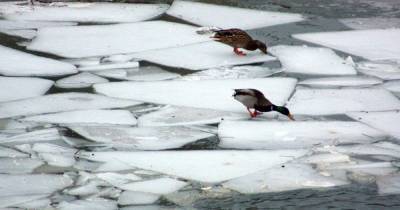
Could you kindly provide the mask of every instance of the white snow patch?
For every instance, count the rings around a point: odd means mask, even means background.
[[[321,78],[307,79],[300,82],[297,84],[305,85],[313,87],[354,87],[352,86],[359,87],[365,87],[380,84],[382,83],[382,80],[375,78],[371,77],[359,76],[348,76],[344,77],[329,77]]]
[[[83,72],[78,74],[63,78],[56,81],[55,86],[61,88],[85,88],[90,87],[94,84],[101,83],[106,83],[109,81],[108,80],[97,75],[86,72]]]
[[[168,194],[179,190],[187,185],[187,183],[185,182],[170,178],[158,178],[156,179],[148,180],[129,183],[123,185],[119,187],[122,189],[132,191],[143,192],[157,194]]]
[[[48,90],[54,83],[53,81],[39,78],[32,78],[10,77],[4,77],[0,76],[0,102],[8,101],[39,96],[45,94]]]

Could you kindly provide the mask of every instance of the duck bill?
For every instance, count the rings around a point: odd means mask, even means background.
[[[290,120],[295,121],[294,117],[292,117],[294,116],[289,113],[288,115],[287,115]]]

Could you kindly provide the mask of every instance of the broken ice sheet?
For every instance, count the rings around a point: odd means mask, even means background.
[[[370,18],[351,18],[339,19],[339,21],[345,25],[350,28],[359,30],[374,29],[380,29],[399,28],[400,26],[400,18],[391,18],[377,17],[374,17]]]
[[[146,67],[141,67],[130,69],[120,69],[110,70],[98,71],[94,72],[95,74],[108,78],[123,80],[134,81],[157,81],[173,79],[180,77],[180,75],[179,74],[167,71],[155,66],[144,66]]]
[[[29,154],[26,154],[13,149],[1,146],[0,147],[0,158],[22,158],[29,157]]]
[[[54,83],[53,81],[45,79],[38,78],[18,77],[4,77],[0,76],[0,102],[10,101],[20,99],[33,97],[38,96],[45,94],[48,90]]]
[[[33,39],[36,35],[36,30],[28,29],[1,29],[0,27],[0,33],[3,33],[11,36],[15,36],[20,37],[26,39]]]
[[[381,130],[392,136],[397,139],[400,140],[400,111],[396,111],[374,112],[357,112],[347,113],[347,115],[355,120],[359,121],[377,129]]]
[[[63,75],[76,73],[77,71],[73,65],[52,59],[38,56],[30,54],[20,51],[16,50],[6,47],[0,45],[0,74],[7,76],[59,76]]]
[[[379,155],[384,156],[393,157],[397,159],[400,158],[400,155],[397,149],[385,148],[377,145],[369,144],[358,144],[356,145],[345,145],[341,146],[327,147],[315,148],[315,151],[319,151],[335,153],[341,153],[353,156],[356,155]]]
[[[388,90],[390,91],[397,96],[400,97],[400,80],[395,80],[397,81],[390,81],[383,84],[382,87],[383,87]]]
[[[322,45],[348,53],[362,57],[373,61],[380,60],[400,60],[400,29],[373,29],[371,30],[340,31],[338,32],[324,32],[300,34],[292,35],[294,38],[313,43]]]
[[[381,84],[382,80],[373,77],[357,76],[348,76],[344,77],[329,77],[319,78],[307,79],[300,82],[298,84],[314,87],[323,87],[321,88],[328,87],[366,87],[374,85]]]
[[[220,141],[220,146],[224,148],[253,149],[285,149],[308,148],[318,145],[330,145],[354,143],[370,143],[380,139],[383,139],[387,136],[383,132],[369,127],[361,123],[356,122],[328,121],[298,121],[292,122],[288,121],[284,122],[278,121],[259,122],[249,121],[224,121],[219,125],[218,134]],[[312,130],[315,132],[308,132]]]
[[[117,202],[113,200],[106,199],[100,198],[89,198],[85,200],[64,201],[60,202],[57,207],[57,209],[62,210],[86,210],[90,209],[103,210],[116,210],[118,209]]]
[[[181,78],[183,80],[196,80],[219,79],[241,79],[258,78],[267,77],[274,74],[278,73],[283,71],[280,69],[271,69],[267,67],[263,66],[245,65],[241,66],[213,68],[197,72],[186,75]]]
[[[296,84],[297,80],[292,78],[283,78],[275,77],[273,78],[245,79],[227,80],[213,80],[191,81],[171,81],[149,82],[117,82],[105,84],[96,84],[94,87],[96,92],[114,97],[133,99],[146,102],[162,104],[166,104],[199,108],[204,108],[235,112],[247,112],[242,104],[232,99],[233,89],[244,88],[254,88],[260,90],[272,102],[277,105],[283,105],[292,93],[293,89]]]
[[[165,149],[178,148],[184,145],[195,141],[213,136],[213,134],[208,133],[196,130],[186,127],[138,127],[140,128],[132,127],[125,127],[115,126],[111,127],[79,126],[71,126],[70,129],[90,140],[104,143],[111,146],[130,150],[161,150]]]
[[[0,103],[0,118],[6,118],[19,116],[32,115],[47,113],[61,112],[65,111],[82,110],[94,109],[115,108],[126,107],[136,105],[141,103],[130,100],[118,99],[95,94],[85,93],[77,93],[71,92],[69,93],[63,93],[53,94],[31,98],[8,102]],[[44,103],[47,106],[43,106]]]
[[[297,158],[306,154],[306,150],[296,149],[298,150],[281,150],[245,151],[223,150],[183,151],[179,151],[127,152],[79,152],[78,157],[101,162],[106,162],[109,164],[124,164],[133,168],[140,168],[196,181],[210,183],[216,183],[238,177],[278,165]]]
[[[55,54],[63,57],[72,58],[76,58],[107,55],[111,55],[125,53],[132,53],[150,50],[181,46],[206,41],[210,41],[209,37],[196,34],[195,27],[187,25],[176,23],[161,21],[148,21],[146,22],[106,25],[77,26],[69,27],[55,27],[39,29],[38,33],[35,39],[28,45],[28,49]],[[85,46],[83,49],[81,46]]]
[[[364,74],[377,77],[382,79],[385,80],[393,80],[400,79],[400,63],[396,62],[387,61],[373,62],[366,61],[362,62],[358,62],[356,66],[357,70]]]
[[[115,69],[126,69],[135,68],[139,66],[139,63],[136,61],[129,61],[131,62],[113,63],[106,63],[98,65],[92,65],[82,66],[77,69],[80,71],[97,71]]]
[[[35,170],[34,169],[44,164],[44,162],[40,160],[36,159],[26,158],[0,158],[0,173],[5,174],[22,174],[31,173]]]
[[[47,128],[49,129],[44,129],[36,130],[24,133],[9,135],[4,136],[0,136],[0,142],[3,144],[18,144],[27,142],[29,143],[43,141],[52,141],[61,139],[58,129],[54,128]]]
[[[230,180],[222,185],[222,186],[244,193],[255,193],[276,192],[300,189],[309,188],[318,188],[333,187],[348,184],[350,183],[346,180],[342,180],[324,176],[307,164],[294,164],[290,163],[276,166],[268,169],[244,176]]]
[[[71,125],[103,125],[101,124],[110,125],[136,125],[137,122],[135,117],[127,110],[80,110],[76,111],[62,112],[51,114],[46,114],[28,117],[23,118],[18,120],[25,122],[32,122],[48,124],[50,123],[54,124]]]
[[[188,184],[185,182],[174,179],[165,177],[166,178],[160,178],[148,180],[134,182],[125,184],[120,186],[121,189],[132,191],[143,192],[157,194],[166,194],[174,192],[186,186]]]
[[[50,192],[49,194],[43,194],[29,195],[25,195],[17,196],[19,195],[13,196],[0,196],[0,208],[15,206],[17,206],[20,204],[27,202],[35,201],[35,200],[43,198],[49,196]]]
[[[249,29],[260,28],[275,25],[288,23],[302,21],[303,19],[300,14],[266,11],[232,7],[212,4],[208,4],[197,2],[190,2],[175,0],[172,5],[167,11],[167,14],[201,26],[214,26],[224,28],[234,28]],[[217,13],[220,18],[215,18]]]
[[[88,22],[112,23],[119,22],[134,22],[146,20],[154,18],[162,14],[169,6],[165,4],[132,4],[110,3],[90,3],[70,2],[66,2],[55,4],[48,4],[42,5],[38,4],[30,5],[19,5],[15,2],[2,2],[0,5],[0,13],[7,19],[14,20],[37,21],[58,21],[60,22],[65,21]],[[109,14],[106,16],[103,14]]]
[[[273,55],[277,56],[281,63],[285,72],[292,73],[304,74],[325,75],[355,75],[356,71],[352,65],[346,63],[344,59],[336,55],[334,51],[328,48],[322,48],[303,46],[294,46],[280,45],[278,46],[270,47],[269,50]]]
[[[355,88],[349,89],[302,89],[298,88],[294,95],[288,103],[288,107],[292,114],[311,115],[328,115],[343,114],[354,111],[378,111],[400,109],[400,101],[389,92],[383,89],[376,88],[356,89]]]
[[[68,88],[66,89],[73,88],[85,88],[90,87],[94,84],[101,83],[105,83],[109,81],[106,79],[91,73],[85,72],[83,72],[78,74],[63,78],[56,81],[55,86],[61,88]]]
[[[227,66],[248,64],[265,62],[275,60],[275,58],[265,54],[260,51],[247,52],[247,56],[239,56],[234,53],[232,47],[216,42],[211,41],[184,46],[140,52],[135,54],[135,58],[167,66],[192,70],[202,70],[212,68]]]
[[[118,204],[121,205],[138,205],[151,204],[157,201],[161,196],[156,194],[141,192],[129,191],[125,191],[121,193],[121,194],[118,198]]]
[[[151,126],[174,126],[185,125],[208,124],[218,123],[222,120],[231,119],[245,119],[249,117],[247,113],[240,114],[232,112],[221,111],[212,109],[203,109],[187,107],[167,106],[156,111],[145,114],[140,116],[138,120],[138,124],[140,127]]]
[[[68,26],[77,25],[77,23],[75,22],[67,22],[39,21],[30,21],[10,20],[6,20],[2,19],[1,21],[0,19],[0,28],[3,29],[35,29],[45,27],[64,26]]]

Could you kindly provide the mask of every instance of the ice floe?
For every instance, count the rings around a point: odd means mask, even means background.
[[[100,142],[119,148],[141,150],[157,150],[177,148],[189,143],[212,136],[213,134],[208,133],[196,130],[186,127],[141,127],[137,128],[133,127],[121,127],[115,126],[111,127],[79,126],[70,126],[71,129],[84,137],[93,141]]]
[[[33,78],[11,77],[4,77],[0,76],[0,102],[8,101],[39,96],[45,94],[48,90],[54,83],[53,81],[39,78]]]
[[[116,187],[121,188],[121,186],[130,182],[141,180],[142,178],[132,173],[120,174],[118,173],[106,172],[104,173],[96,173],[95,176],[100,179],[105,181],[110,184]]]
[[[393,80],[400,79],[400,63],[396,62],[383,61],[381,62],[373,62],[363,61],[365,62],[361,62],[357,63],[357,70],[365,74],[377,77],[386,80]]]
[[[100,191],[98,187],[98,183],[94,181],[90,182],[81,186],[76,186],[72,188],[67,189],[66,192],[66,193],[70,195],[81,196],[86,196],[98,193]]]
[[[119,187],[122,189],[132,191],[143,192],[157,194],[166,194],[174,192],[179,190],[187,185],[187,183],[185,182],[170,178],[158,178],[156,179],[141,181],[139,181],[126,184],[125,184]]]
[[[355,120],[357,120],[370,126],[379,129],[400,140],[400,124],[399,126],[400,118],[400,111],[398,110],[396,111],[374,112],[359,112],[347,113],[347,115]]]
[[[371,77],[357,76],[347,76],[345,77],[329,77],[321,78],[307,79],[300,82],[298,84],[314,87],[323,87],[321,88],[328,87],[365,87],[380,84],[382,83],[382,80],[375,78]]]
[[[94,72],[96,74],[104,77],[122,80],[135,81],[157,81],[173,79],[180,77],[180,75],[179,74],[167,71],[155,66],[147,66],[143,67],[135,68],[127,70],[123,69],[111,70],[106,70],[102,71]]]
[[[290,13],[274,12],[258,10],[247,9],[211,4],[206,4],[198,2],[190,2],[175,0],[174,2],[167,12],[167,14],[201,26],[215,26],[223,28],[232,28],[251,29],[264,27],[281,24],[302,21],[303,17],[299,14]]]
[[[121,205],[138,205],[151,204],[158,200],[160,197],[160,195],[158,195],[150,193],[139,192],[131,191],[126,191],[122,192],[118,199],[118,204]]]
[[[90,87],[94,84],[100,83],[104,83],[108,82],[108,80],[97,75],[86,72],[84,72],[64,78],[60,79],[56,81],[55,86],[61,88],[85,88]]]
[[[129,61],[131,62],[117,63],[106,63],[98,65],[92,65],[82,66],[77,69],[80,71],[98,71],[102,70],[119,69],[126,69],[135,68],[139,66],[139,63],[136,61]]]
[[[33,116],[20,119],[18,120],[30,122],[45,123],[77,125],[100,125],[104,124],[113,125],[136,125],[137,122],[135,117],[127,110],[77,110],[79,111],[59,112],[61,113],[48,114]]]
[[[7,19],[14,20],[37,21],[58,21],[95,22],[107,23],[124,22],[133,22],[142,21],[154,18],[164,13],[168,9],[168,5],[164,4],[132,4],[110,3],[87,3],[71,2],[55,4],[37,5],[19,5],[15,2],[2,2],[0,12]]]
[[[0,146],[0,158],[20,158],[29,157],[29,155],[18,151],[10,148]]]
[[[38,194],[36,195],[25,195],[17,196],[19,195],[13,196],[0,196],[0,208],[5,209],[4,207],[18,206],[23,203],[28,202],[32,202],[38,199],[40,199],[48,196],[48,194]],[[15,208],[11,209],[14,210],[14,209]]]
[[[388,59],[400,60],[400,29],[375,29],[371,30],[358,30],[352,31],[330,32],[323,32],[291,35],[295,38],[322,45],[365,58],[371,60],[390,60]]]
[[[116,210],[118,209],[117,202],[113,200],[98,198],[89,198],[85,200],[64,201],[60,202],[58,206],[57,205],[57,209],[62,210],[86,210],[90,209],[103,210]]]
[[[0,173],[5,174],[19,174],[32,173],[34,169],[44,164],[44,162],[40,160],[27,158],[0,158]]]
[[[382,86],[386,89],[390,91],[397,96],[400,97],[400,80],[395,80],[397,81],[390,81],[383,84]]]
[[[344,59],[335,54],[333,50],[326,48],[322,48],[302,46],[291,46],[282,45],[269,48],[269,52],[278,57],[282,65],[285,72],[292,73],[306,74],[327,75],[352,75],[356,74],[356,71],[352,65],[347,63]]]
[[[53,94],[31,98],[8,102],[0,103],[0,118],[5,118],[28,115],[34,115],[46,113],[50,113],[67,111],[80,110],[96,109],[113,108],[126,107],[139,104],[139,102],[128,100],[118,99],[95,94],[83,93],[65,93]],[[42,105],[46,104],[46,106]]]
[[[297,80],[292,78],[279,78],[248,79],[228,80],[183,81],[140,82],[123,82],[104,84],[96,84],[94,87],[96,92],[115,97],[126,98],[142,101],[161,104],[169,104],[179,106],[183,106],[199,108],[205,108],[237,112],[245,112],[245,107],[241,104],[232,98],[233,89],[244,88],[254,88],[259,90],[276,105],[283,105],[288,99],[292,92]]]
[[[0,174],[0,197],[7,196],[29,195],[40,194],[50,194],[58,190],[60,190],[71,185],[74,181],[72,179],[66,176],[60,175],[33,174],[25,175],[10,175]]]
[[[400,158],[400,155],[397,149],[385,148],[377,145],[369,144],[358,144],[356,145],[352,145],[336,146],[332,147],[316,148],[316,151],[321,151],[335,153],[341,153],[349,155],[369,155],[374,156],[378,155],[392,157],[396,158]]]
[[[353,111],[378,111],[400,109],[400,101],[389,92],[383,89],[375,88],[369,88],[367,89],[297,89],[294,95],[288,103],[288,108],[291,110],[292,114],[313,115],[329,115],[342,114]]]
[[[379,177],[377,180],[378,192],[380,194],[400,194],[400,175],[398,174],[394,174],[396,175],[391,175]]]
[[[138,120],[138,126],[172,126],[185,125],[208,124],[219,123],[220,121],[228,119],[244,119],[248,118],[248,114],[246,113],[241,114],[211,109],[203,109],[187,107],[167,106],[159,110],[146,114],[140,116]]]
[[[49,129],[44,129],[36,130],[24,133],[4,136],[2,138],[0,135],[0,142],[4,144],[5,143],[13,144],[29,142],[30,143],[34,142],[47,141],[59,140],[61,138],[59,132],[56,128],[47,128]]]
[[[130,53],[172,47],[176,47],[189,44],[211,40],[208,36],[197,35],[194,27],[187,25],[162,21],[149,21],[136,23],[92,26],[59,27],[43,28],[39,30],[35,39],[28,45],[28,49],[33,50],[51,53],[65,57],[73,58]]]
[[[15,36],[20,37],[26,39],[33,39],[36,35],[36,30],[28,29],[1,29],[0,27],[0,33],[3,33],[11,36]]]
[[[78,154],[78,157],[96,161],[106,162],[114,164],[123,163],[129,166],[150,170],[175,176],[197,181],[211,183],[215,183],[246,175],[254,172],[272,167],[275,165],[281,164],[299,157],[305,155],[307,150],[295,150],[255,151],[232,151],[228,150],[192,151],[170,151],[148,152],[82,152]]]
[[[223,184],[223,186],[243,193],[255,193],[276,192],[308,188],[316,188],[333,187],[348,184],[350,183],[348,181],[324,176],[319,173],[309,165],[305,164],[293,164],[289,163],[280,165],[248,175],[231,180]]]
[[[18,208],[27,209],[47,209],[51,208],[50,203],[51,205],[51,200],[48,198],[41,198],[41,199],[30,201],[25,202],[14,205],[13,206]]]
[[[6,47],[0,45],[0,74],[7,76],[57,76],[76,73],[77,71],[73,65],[52,59],[47,58],[34,55]]]
[[[400,18],[390,18],[374,17],[372,18],[353,18],[339,19],[339,21],[345,25],[350,28],[359,30],[374,29],[383,29],[396,28],[400,28]]]
[[[34,29],[46,27],[65,26],[70,26],[77,25],[77,23],[75,22],[68,22],[62,21],[64,22],[48,21],[32,21],[12,20],[6,20],[2,19],[1,21],[0,19],[0,28],[3,29],[19,30],[20,29]],[[0,5],[2,4],[4,3],[0,3]]]
[[[219,67],[264,62],[275,60],[275,58],[258,51],[248,52],[246,56],[239,56],[233,53],[233,47],[216,42],[206,42],[204,43],[200,43],[179,47],[141,52],[135,54],[135,58],[167,66],[187,69],[192,70],[200,70]]]
[[[284,122],[277,121],[269,122],[239,121],[224,121],[219,125],[218,134],[220,141],[220,146],[224,148],[255,149],[284,149],[309,148],[318,145],[331,145],[351,143],[370,143],[386,137],[386,134],[378,130],[369,127],[361,123],[355,122],[329,121],[306,121]]]

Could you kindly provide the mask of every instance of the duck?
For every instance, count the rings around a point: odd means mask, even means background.
[[[234,93],[233,95],[234,99],[240,102],[245,106],[246,106],[247,110],[252,118],[254,118],[261,114],[263,113],[261,112],[266,112],[275,111],[287,116],[290,120],[294,121],[295,120],[288,109],[286,107],[282,106],[278,106],[272,103],[266,98],[262,92],[256,89],[234,89]],[[254,109],[254,111],[253,112],[249,109]]]
[[[252,51],[259,49],[263,53],[267,54],[267,48],[266,44],[258,40],[254,40],[249,34],[244,31],[240,29],[234,28],[229,29],[215,30],[214,29],[214,34],[211,38],[215,41],[223,43],[233,47],[234,49],[233,48],[234,53],[240,56],[245,56],[246,54],[242,51],[239,50],[239,48],[242,48],[247,50]]]

